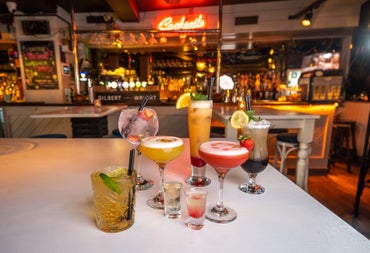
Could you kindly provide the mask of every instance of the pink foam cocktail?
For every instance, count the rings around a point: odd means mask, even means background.
[[[220,141],[211,141],[205,143],[201,145],[199,152],[202,158],[209,164],[219,173],[225,173],[229,170],[238,166],[244,162],[248,159],[249,153],[246,148],[240,146],[238,142]]]
[[[248,159],[249,155],[249,151],[245,147],[241,147],[238,142],[224,141],[209,141],[201,144],[199,148],[199,153],[202,159],[203,159],[215,169],[218,174],[219,184],[219,199],[217,203],[214,207],[207,211],[206,218],[213,222],[222,223],[226,223],[235,220],[237,215],[235,211],[232,209],[223,205],[223,186],[224,178],[229,170],[233,168],[237,167],[243,163]]]

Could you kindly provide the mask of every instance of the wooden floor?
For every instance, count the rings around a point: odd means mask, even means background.
[[[309,192],[312,196],[337,215],[365,236],[370,240],[370,186],[369,182],[364,189],[361,199],[358,217],[354,217],[353,213],[354,207],[354,202],[357,189],[359,167],[356,163],[351,166],[351,173],[347,172],[345,164],[336,163],[331,168],[329,175],[310,175],[308,184]],[[366,178],[370,180],[370,168]]]

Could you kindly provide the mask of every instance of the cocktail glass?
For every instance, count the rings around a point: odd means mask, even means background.
[[[144,190],[148,189],[152,187],[154,183],[152,180],[145,179],[141,174],[141,153],[138,148],[141,138],[152,136],[156,135],[158,131],[159,127],[158,117],[156,113],[153,109],[145,107],[140,111],[133,109],[128,109],[122,110],[118,122],[118,128],[123,138],[129,142],[135,147],[136,151],[136,172],[137,170],[136,189],[139,190]]]
[[[164,174],[165,167],[167,163],[175,159],[180,156],[184,149],[184,144],[182,139],[177,137],[171,136],[154,136],[148,137],[142,139],[140,144],[139,149],[146,157],[152,160],[157,163],[159,167],[160,177],[160,183],[158,193],[152,198],[147,201],[147,204],[151,207],[157,209],[164,209],[164,198],[163,194]]]
[[[200,187],[205,186],[210,184],[211,180],[205,176],[206,163],[200,156],[198,151],[200,144],[209,140],[211,124],[212,114],[213,100],[192,100],[188,108],[188,118],[189,140],[190,145],[191,165],[192,172],[190,177],[186,181],[186,183],[192,186]]]
[[[263,171],[266,167],[268,163],[269,156],[268,151],[268,134],[271,123],[265,120],[256,121],[252,120],[248,124],[242,131],[243,135],[247,134],[253,138],[254,142],[254,146],[251,152],[250,151],[249,159],[240,166],[244,171],[248,173],[249,179],[248,183],[240,185],[239,188],[241,191],[252,194],[261,194],[266,190],[263,186],[256,184],[256,178],[257,174]]]
[[[128,169],[121,166],[111,166],[95,171],[91,175],[91,180],[93,191],[93,196],[96,220],[97,227],[103,231],[108,232],[118,232],[129,228],[134,224],[135,216],[135,183],[136,173],[134,169],[131,175]]]
[[[218,223],[225,223],[230,222],[236,219],[237,215],[236,211],[229,207],[224,206],[223,201],[223,191],[224,179],[229,170],[238,166],[247,160],[249,155],[249,151],[245,148],[240,146],[238,142],[224,141],[209,141],[201,144],[199,149],[199,153],[202,158],[215,169],[218,175],[219,185],[219,197],[218,201],[215,206],[207,210],[206,217],[210,221]]]

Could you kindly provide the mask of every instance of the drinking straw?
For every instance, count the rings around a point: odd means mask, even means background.
[[[251,106],[250,95],[248,92],[246,95],[246,109],[247,111],[251,110]]]
[[[138,110],[138,111],[142,111],[145,106],[147,103],[150,97],[150,95],[145,95]]]
[[[136,149],[132,149],[130,150],[129,161],[128,172],[128,176],[131,176],[133,172],[134,166],[135,150]]]
[[[130,131],[131,125],[137,118],[139,116],[136,114],[134,114],[129,120],[126,126],[122,129],[121,134],[123,136],[126,138],[128,135]],[[143,99],[139,108],[138,107],[138,111],[142,111],[147,103],[150,97],[150,95],[145,95]]]
[[[212,100],[212,97],[213,85],[215,81],[215,79],[216,78],[212,77],[210,78],[210,82],[208,94],[208,100]]]

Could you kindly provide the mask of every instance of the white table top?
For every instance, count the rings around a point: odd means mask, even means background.
[[[126,105],[118,106],[114,106],[104,105],[100,107],[90,106],[85,106],[67,107],[57,110],[35,114],[30,115],[30,118],[97,118],[105,116],[121,110],[127,107]]]
[[[237,220],[227,224],[217,224],[206,221],[206,225],[202,230],[194,231],[185,226],[183,218],[176,220],[169,220],[165,218],[162,211],[149,208],[144,202],[157,191],[156,187],[146,191],[137,191],[136,196],[136,217],[134,226],[125,231],[111,234],[98,230],[94,222],[94,217],[90,179],[90,172],[111,164],[127,165],[129,145],[123,139],[0,139],[0,147],[6,145],[16,147],[11,152],[1,155],[0,180],[0,247],[0,251],[9,253],[18,252],[153,252],[306,252],[370,252],[370,241],[270,166],[257,177],[257,181],[266,187],[266,192],[258,196],[249,195],[240,191],[237,187],[248,179],[246,173],[239,168],[232,169],[226,177],[224,191],[224,201],[226,205],[234,208],[238,214]],[[182,156],[168,165],[165,172],[165,179],[184,181],[190,173],[188,143],[185,138],[186,148]],[[217,199],[217,176],[213,169],[209,168],[206,173],[213,181],[206,189],[209,193],[208,204],[214,204]],[[143,157],[143,175],[158,182],[159,174],[157,167],[153,162]]]

